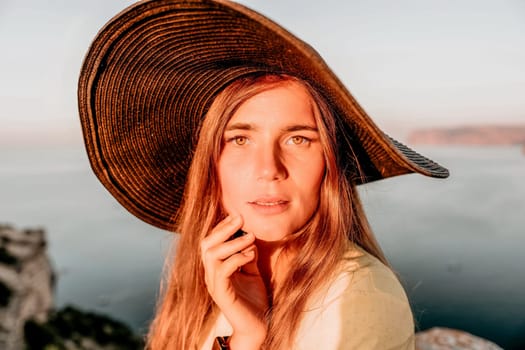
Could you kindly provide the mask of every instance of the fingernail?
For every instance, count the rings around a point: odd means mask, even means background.
[[[253,257],[255,253],[254,250],[250,250],[246,252],[243,252],[243,256],[244,255],[248,257]]]

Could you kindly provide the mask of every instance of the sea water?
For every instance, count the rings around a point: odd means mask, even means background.
[[[413,308],[415,319],[420,330],[435,326],[458,328],[493,341],[507,349],[525,349],[525,158],[519,147],[426,147],[417,150],[451,169],[451,177],[446,180],[432,179],[417,175],[408,175],[360,186],[360,193],[372,227],[382,247],[405,287]],[[145,332],[155,306],[164,257],[176,236],[145,224],[131,215],[114,200],[93,175],[83,149],[0,149],[0,222],[10,223],[19,228],[44,227],[48,233],[49,253],[58,276],[55,297],[56,307],[72,304],[81,308],[108,314],[125,322],[139,332]]]

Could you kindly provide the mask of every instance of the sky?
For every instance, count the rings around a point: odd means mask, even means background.
[[[412,129],[480,124],[525,124],[525,0],[325,0],[321,1],[299,0],[244,0],[240,2],[268,16],[314,47],[341,79],[377,124],[387,132],[400,139]],[[84,55],[97,32],[111,17],[133,2],[121,0],[30,0],[24,1],[0,0],[0,148],[15,144],[82,144],[76,97],[77,79]]]

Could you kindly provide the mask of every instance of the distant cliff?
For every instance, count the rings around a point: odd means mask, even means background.
[[[448,145],[525,145],[525,125],[505,126],[492,125],[490,126],[477,126],[446,128],[437,128],[416,130],[409,134],[408,140],[408,144]]]

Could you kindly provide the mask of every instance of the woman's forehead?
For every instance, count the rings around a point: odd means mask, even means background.
[[[287,82],[284,84],[278,84],[262,91],[249,98],[240,105],[227,123],[226,130],[236,129],[255,130],[263,127],[286,128],[316,128],[316,122],[314,117],[313,100],[309,92],[302,84],[295,82]]]

